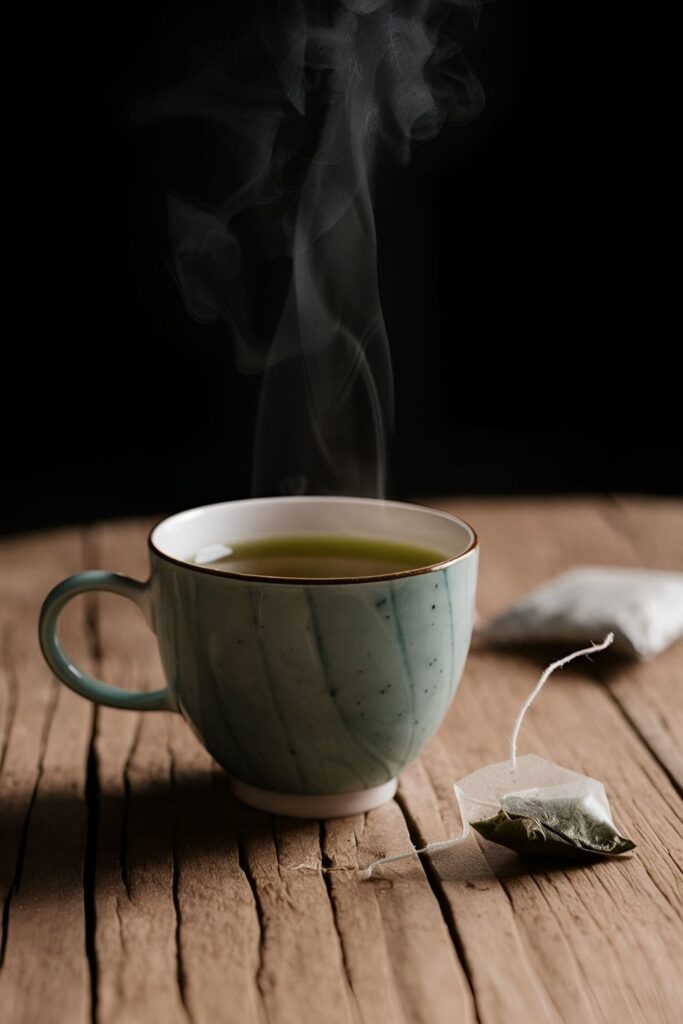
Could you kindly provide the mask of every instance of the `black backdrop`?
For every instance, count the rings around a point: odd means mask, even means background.
[[[670,368],[680,347],[678,280],[673,257],[680,245],[679,99],[677,92],[680,34],[673,3],[606,2],[591,6],[500,0],[484,4],[479,32],[467,52],[487,94],[482,117],[414,151],[412,163],[382,175],[376,196],[381,289],[394,363],[397,418],[390,463],[390,492],[396,496],[442,492],[499,493],[619,491],[681,493],[681,375]],[[15,530],[104,516],[159,511],[249,494],[252,438],[260,379],[237,373],[224,326],[198,326],[186,316],[166,266],[165,193],[175,174],[155,129],[136,127],[132,114],[138,104],[184,76],[217,50],[230,31],[231,5],[210,0],[97,5],[78,3],[42,11],[17,44],[22,67],[15,92],[19,103],[16,188],[6,194],[8,223],[17,218],[16,244],[9,245],[13,272],[6,309],[4,394],[5,486],[0,529]],[[196,160],[211,154],[188,152],[184,175]]]

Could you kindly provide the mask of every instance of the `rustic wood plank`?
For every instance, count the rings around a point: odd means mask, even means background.
[[[430,858],[437,888],[449,906],[470,970],[480,1020],[497,1021],[506,1006],[506,1020],[527,1019],[532,999],[546,1003],[545,1017],[537,1004],[531,1019],[574,1019],[577,1005],[587,1019],[675,1020],[683,995],[676,965],[682,954],[680,868],[683,861],[681,807],[663,771],[635,735],[590,665],[565,670],[530,711],[522,736],[522,747],[604,780],[616,817],[640,845],[636,856],[622,863],[604,863],[579,871],[519,870],[519,859],[481,841]],[[428,747],[420,764],[404,775],[400,794],[419,841],[437,841],[459,831],[451,782],[484,763],[505,759],[507,738],[516,711],[544,663],[531,655],[478,651],[470,657],[462,687],[439,737]],[[458,503],[449,506],[475,523],[482,539],[482,571],[479,606],[484,617],[498,610],[525,590],[575,561],[617,562],[621,546],[595,502]],[[619,910],[625,907],[637,927],[617,923]],[[501,927],[509,937],[501,941]]]
[[[258,984],[260,931],[255,902],[249,883],[240,865],[238,841],[225,780],[178,715],[130,713],[101,708],[97,739],[100,786],[100,835],[97,870],[97,956],[99,980],[99,1020],[148,1020],[163,1015],[164,1021],[259,1022],[264,1018]],[[135,689],[148,689],[163,685],[155,640],[136,608],[105,594],[97,601],[103,677]],[[148,574],[145,540],[148,523],[107,524],[96,531],[99,563],[141,579]]]
[[[98,1019],[104,1021],[163,1019],[170,1022],[186,1022],[188,1018],[179,983],[177,948],[177,920],[174,899],[174,840],[177,813],[173,794],[167,716],[99,708],[95,747],[99,785],[99,837],[96,861],[96,955],[98,986]],[[107,594],[95,597],[95,625],[99,651],[98,673],[107,681],[131,689],[151,689],[160,683],[154,640],[142,616],[129,602]],[[143,524],[126,522],[89,531],[92,564],[142,578],[148,576]]]
[[[478,599],[479,611],[486,616],[497,613],[533,587],[574,564],[596,564],[673,569],[683,567],[683,502],[674,500],[545,499],[537,502],[512,501],[502,504],[478,502],[472,508],[487,534],[481,564],[498,566],[494,573],[482,570]],[[596,658],[592,664],[594,678],[602,680],[620,708],[679,787],[683,786],[683,756],[679,738],[683,733],[683,703],[680,699],[680,684],[683,677],[683,641],[644,664],[630,659]]]
[[[353,998],[343,967],[342,956],[324,881],[319,870],[307,870],[306,866],[320,864],[319,824],[315,822],[278,821],[274,833],[268,817],[245,809],[241,814],[248,871],[258,905],[263,936],[258,980],[268,1019],[284,1024],[300,1021],[309,1024],[322,1018],[335,1024],[353,1024],[357,1020]]]
[[[482,841],[387,868],[368,882],[359,878],[355,867],[407,847],[413,841],[435,841],[460,830],[451,785],[457,777],[488,761],[502,758],[513,714],[542,666],[540,656],[479,650],[470,658],[463,686],[439,736],[402,779],[398,801],[368,815],[322,825],[277,821],[236,806],[224,778],[178,716],[98,710],[89,776],[86,770],[94,708],[51,681],[36,649],[35,622],[38,604],[53,581],[85,564],[78,533],[48,535],[0,543],[0,609],[5,627],[0,648],[0,879],[9,895],[8,940],[0,987],[3,1020],[32,1020],[89,1020],[91,972],[97,1021],[314,1022],[507,1021],[677,1020],[683,995],[676,965],[683,951],[680,874],[683,860],[681,805],[661,766],[674,778],[678,698],[671,715],[658,703],[670,684],[658,668],[670,656],[667,676],[681,675],[681,646],[627,676],[599,661],[566,670],[551,684],[523,727],[522,746],[605,780],[616,817],[640,845],[631,860],[571,870],[534,865]],[[481,614],[488,617],[533,585],[575,562],[672,565],[680,535],[679,504],[657,503],[655,531],[649,502],[459,502],[452,508],[471,519],[482,535]],[[64,626],[69,646],[109,681],[140,689],[161,685],[155,641],[131,604],[107,595],[74,607]],[[105,525],[87,534],[87,563],[146,576],[145,523]],[[94,921],[85,914],[90,883],[94,885]],[[97,842],[95,864],[88,848],[88,825]],[[22,854],[23,825],[30,810],[26,847]],[[15,892],[17,858],[24,868]]]
[[[357,871],[386,851],[400,852],[409,846],[409,837],[401,811],[394,801],[365,816],[327,822],[323,828],[323,848],[328,889],[342,945],[345,969],[363,1022],[429,1022],[472,1021],[476,1020],[470,986],[453,948],[440,910],[433,898],[419,862],[401,861],[391,880],[376,878],[364,880]]]
[[[612,695],[674,781],[680,793],[683,789],[683,701],[681,695],[683,688],[683,641],[646,663],[622,661],[601,674]],[[619,498],[606,506],[604,514],[614,529],[632,548],[638,564],[647,568],[683,571],[683,503],[679,500]]]
[[[441,894],[468,968],[480,1021],[521,1020],[555,1021],[552,1004],[544,989],[543,977],[530,961],[514,908],[503,887],[498,885],[485,857],[475,841],[424,858],[435,888]],[[399,797],[418,848],[429,842],[437,842],[457,835],[462,831],[451,784],[463,773],[455,767],[444,744],[437,741],[431,744],[427,755],[408,769],[401,778]],[[474,765],[482,766],[487,760],[477,760]]]
[[[63,577],[83,567],[83,546],[79,531],[67,530],[48,535],[18,538],[0,543],[0,606],[3,624],[3,656],[6,678],[12,681],[12,700],[16,705],[8,726],[0,784],[0,872],[4,902],[3,933],[4,956],[0,976],[0,1004],[5,1021],[90,1021],[91,985],[87,954],[83,883],[88,817],[85,796],[88,753],[92,728],[93,708],[56,683],[45,666],[36,641],[38,609],[49,589]],[[61,633],[66,647],[86,666],[90,663],[85,604],[82,600],[64,614]]]
[[[194,1024],[243,1024],[262,1024],[266,1020],[262,995],[258,983],[261,966],[261,931],[254,895],[241,863],[236,811],[226,776],[188,733],[187,726],[179,718],[174,721],[172,744],[175,783],[179,800],[179,825],[176,841],[176,859],[178,874],[177,903],[180,926],[179,936],[186,1003]]]

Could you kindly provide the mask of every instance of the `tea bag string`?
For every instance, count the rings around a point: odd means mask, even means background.
[[[549,677],[553,672],[580,657],[604,650],[612,644],[614,639],[614,635],[611,631],[601,643],[595,643],[588,647],[572,653],[567,656],[552,663],[545,669],[535,686],[522,705],[515,721],[510,742],[510,760],[513,770],[517,767],[517,743],[520,730],[525,716],[531,705],[538,695]]]
[[[577,658],[604,650],[613,643],[614,635],[611,631],[601,643],[595,643],[588,647],[572,653],[567,656],[552,663],[545,669],[538,681],[522,705],[515,721],[510,743],[510,760],[513,771],[517,766],[517,742],[522,723],[529,708],[540,692],[547,680],[553,672]],[[464,819],[461,833],[458,837],[428,844],[421,848],[379,859],[373,862],[360,871],[360,878],[369,879],[376,868],[428,852],[434,852],[456,846],[465,841],[469,834],[469,823]],[[500,810],[500,804],[468,796],[468,801],[496,811]]]

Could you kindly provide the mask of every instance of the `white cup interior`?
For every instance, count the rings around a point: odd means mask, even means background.
[[[192,564],[199,550],[214,545],[224,545],[276,536],[311,535],[364,536],[412,543],[444,552],[444,562],[463,556],[476,546],[476,537],[473,530],[463,521],[452,515],[433,509],[405,503],[359,498],[327,497],[283,497],[241,500],[201,507],[173,515],[156,526],[151,535],[151,545],[163,555]]]

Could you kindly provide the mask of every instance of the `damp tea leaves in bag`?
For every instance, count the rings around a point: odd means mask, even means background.
[[[636,844],[619,833],[613,821],[605,789],[601,782],[557,765],[535,755],[517,756],[517,739],[526,712],[552,672],[576,658],[603,650],[612,643],[614,637],[610,633],[601,644],[594,644],[551,664],[543,673],[521,708],[513,728],[509,760],[481,768],[457,782],[454,787],[463,825],[462,834],[454,839],[429,845],[420,850],[376,861],[364,870],[367,878],[377,867],[423,852],[432,852],[459,844],[465,840],[472,828],[487,840],[527,855],[558,857],[568,860],[592,860],[598,857],[616,857],[633,850]]]
[[[619,855],[634,848],[634,844],[619,833],[614,826],[604,786],[598,781],[563,768],[534,755],[517,758],[515,767],[511,761],[486,767],[459,781],[455,788],[463,820],[487,840],[507,847],[519,853],[582,860]],[[491,805],[491,813],[482,818],[483,804]]]

